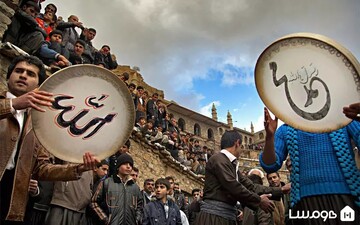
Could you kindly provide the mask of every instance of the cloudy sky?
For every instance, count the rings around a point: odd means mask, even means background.
[[[120,65],[138,66],[145,82],[159,89],[164,90],[166,99],[175,101],[181,105],[210,117],[212,102],[217,106],[219,120],[225,123],[227,111],[231,112],[235,127],[250,129],[250,123],[253,122],[256,131],[263,129],[263,104],[258,96],[254,82],[254,69],[257,58],[264,49],[275,40],[290,33],[309,32],[325,35],[339,42],[348,49],[359,59],[360,55],[360,1],[356,0],[209,0],[48,0],[42,4],[53,3],[58,6],[58,14],[66,20],[70,14],[77,15],[85,27],[94,27],[98,31],[93,44],[99,49],[104,43],[110,45],[112,51],[116,56]]]

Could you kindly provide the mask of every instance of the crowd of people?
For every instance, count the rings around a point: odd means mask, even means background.
[[[70,15],[65,22],[61,16],[56,16],[57,8],[54,4],[49,4],[44,8],[44,12],[40,14],[41,5],[38,1],[28,0],[22,0],[8,28],[3,37],[3,42],[9,42],[20,48],[28,54],[36,56],[42,60],[44,64],[52,68],[54,71],[71,65],[82,64],[94,64],[111,70],[117,68],[117,63],[115,55],[111,54],[110,46],[105,44],[99,49],[95,49],[92,42],[96,36],[96,28],[86,28],[76,15]]]
[[[135,166],[133,158],[129,153],[130,141],[126,142],[115,154],[100,162],[90,153],[84,153],[83,164],[72,164],[53,157],[38,141],[32,129],[29,110],[45,111],[42,107],[51,106],[53,94],[35,89],[46,79],[44,64],[57,69],[81,63],[98,65],[113,70],[117,65],[115,57],[110,53],[110,47],[104,44],[100,50],[93,47],[92,41],[96,35],[95,28],[85,28],[76,15],[70,15],[67,22],[56,16],[57,9],[54,4],[48,4],[40,15],[40,1],[22,0],[3,39],[19,47],[31,55],[38,56],[42,61],[33,56],[17,56],[9,67],[7,73],[8,91],[0,94],[0,139],[1,143],[0,174],[0,224],[64,225],[69,224],[194,224],[198,225],[207,224],[243,225],[260,224],[323,224],[324,220],[322,214],[315,218],[298,218],[292,221],[290,210],[298,212],[306,210],[312,212],[332,211],[337,214],[346,207],[353,209],[357,217],[348,224],[359,224],[360,190],[360,173],[356,163],[352,144],[359,145],[360,102],[344,108],[344,115],[354,120],[343,128],[332,132],[317,134],[302,131],[285,124],[277,128],[277,118],[272,119],[268,111],[264,111],[266,139],[265,145],[259,160],[264,171],[254,168],[247,175],[239,170],[238,160],[242,151],[242,135],[233,130],[224,132],[221,138],[221,153],[215,153],[189,134],[181,132],[173,115],[169,114],[156,92],[150,98],[144,88],[131,83],[127,84],[134,101],[136,116],[134,134],[155,148],[168,150],[172,157],[203,178],[205,182],[204,189],[194,189],[191,196],[184,196],[175,177],[157,178],[144,178],[143,189],[136,182],[141,173]],[[290,173],[291,185],[282,183],[278,172],[284,161]],[[329,219],[325,224],[340,224],[340,218]],[[120,78],[126,83],[130,76],[125,73]],[[262,185],[266,176],[270,187]],[[76,28],[83,31],[78,35]]]
[[[178,127],[176,118],[171,114],[166,113],[165,120],[157,120],[150,119],[146,120],[144,116],[140,116],[133,130],[134,135],[144,141],[155,149],[166,149],[170,153],[172,157],[194,173],[201,177],[205,176],[205,169],[206,163],[210,157],[214,154],[213,150],[209,148],[205,145],[201,146],[200,141],[188,133],[182,133]]]

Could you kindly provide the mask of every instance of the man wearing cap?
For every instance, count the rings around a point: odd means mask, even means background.
[[[119,224],[136,225],[140,223],[142,219],[143,207],[143,196],[140,191],[139,187],[130,176],[133,166],[133,158],[128,154],[124,153],[119,156],[117,160],[117,174],[102,181],[98,186],[92,200],[91,207],[99,218],[104,224],[112,225]]]

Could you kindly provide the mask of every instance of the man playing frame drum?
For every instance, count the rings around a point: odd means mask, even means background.
[[[291,224],[344,224],[359,224],[360,218],[360,172],[356,165],[353,149],[352,142],[358,147],[360,143],[360,125],[358,115],[360,116],[359,103],[350,105],[348,98],[343,98],[344,105],[349,104],[349,108],[334,104],[336,89],[332,87],[331,78],[327,77],[322,73],[325,69],[317,59],[312,57],[318,50],[323,55],[327,54],[339,61],[339,64],[328,62],[327,67],[346,65],[342,62],[349,62],[346,69],[352,69],[348,80],[358,85],[358,73],[359,65],[355,58],[347,52],[332,43],[311,35],[298,35],[279,40],[275,45],[281,42],[285,48],[280,47],[278,52],[297,53],[309,53],[306,57],[311,59],[311,66],[314,70],[308,68],[307,72],[316,71],[312,77],[307,73],[309,80],[315,77],[318,86],[309,88],[308,83],[302,82],[305,92],[291,92],[291,82],[297,80],[301,82],[302,71],[300,69],[288,76],[286,71],[292,70],[291,66],[299,66],[286,61],[289,66],[282,64],[281,54],[273,54],[264,61],[264,52],[260,57],[257,66],[266,65],[272,80],[267,84],[275,89],[285,84],[285,96],[284,101],[288,101],[289,105],[285,104],[274,106],[273,102],[266,101],[258,86],[258,91],[264,102],[276,115],[273,120],[267,108],[264,108],[264,123],[266,135],[264,150],[259,156],[260,164],[267,173],[271,173],[280,169],[289,154],[292,162],[291,181],[291,207],[289,215]],[[326,123],[321,124],[321,120],[326,118],[336,110],[337,115],[334,120],[334,124],[340,120],[348,121],[336,127],[326,127]],[[326,109],[317,115],[306,106],[313,107],[312,102],[316,104],[318,100],[327,100]],[[307,102],[304,108],[296,105],[301,93],[307,93]],[[307,120],[310,127],[313,122],[317,126],[324,126],[322,131],[303,126],[302,120]],[[287,118],[280,113],[281,108],[295,114],[292,119]],[[278,117],[286,123],[277,128],[278,122]],[[326,46],[327,50],[316,49],[321,45]],[[306,58],[301,64],[310,65]],[[312,48],[316,51],[309,52],[304,48]],[[321,98],[322,89],[324,94],[329,96]],[[359,97],[355,87],[355,99]],[[294,47],[299,43],[299,51]],[[279,75],[279,65],[283,66]],[[332,54],[332,50],[340,54]],[[290,41],[294,45],[287,45]],[[346,84],[351,88],[353,84]],[[344,69],[344,74],[348,73]]]
[[[98,161],[88,152],[83,154],[83,164],[63,165],[54,165],[50,163],[49,154],[39,142],[34,134],[29,113],[32,109],[40,112],[44,112],[46,107],[50,105],[53,100],[51,93],[37,90],[38,85],[44,81],[45,77],[45,70],[42,62],[37,58],[33,56],[19,56],[13,60],[8,69],[7,76],[8,91],[0,94],[0,158],[0,224],[4,225],[9,224],[22,224],[24,218],[26,205],[28,200],[28,192],[33,186],[29,179],[32,178],[42,180],[61,180],[66,181],[80,179],[82,172],[95,168]],[[35,195],[40,193],[38,189]]]

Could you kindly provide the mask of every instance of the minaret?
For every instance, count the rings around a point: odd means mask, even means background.
[[[213,102],[212,109],[212,119],[216,121],[218,120],[217,114],[217,110],[214,103]]]
[[[227,122],[230,127],[230,130],[233,130],[233,126],[232,117],[229,111],[228,110],[227,118]]]
[[[252,121],[251,123],[251,128],[250,126],[251,132],[252,133],[254,133],[254,127]]]

